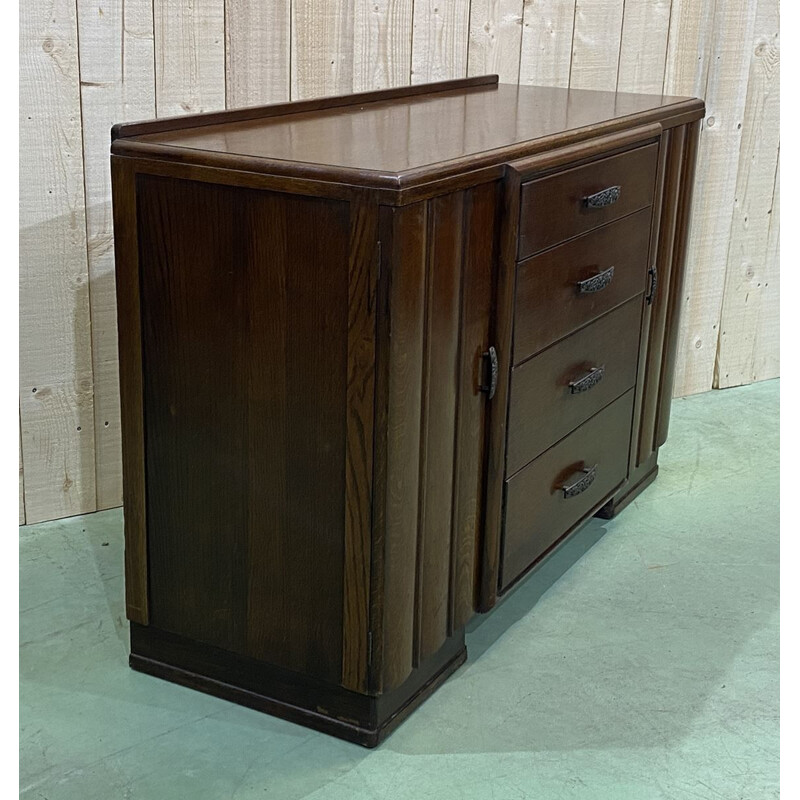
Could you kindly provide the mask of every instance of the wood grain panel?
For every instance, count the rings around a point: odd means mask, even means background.
[[[414,0],[413,13],[413,32],[411,74],[411,82],[415,84],[461,77],[467,74],[468,57],[470,0],[451,0],[447,3],[436,0]]]
[[[507,503],[501,583],[504,589],[588,514],[624,481],[627,473],[633,394],[631,390],[593,417],[569,436],[551,448],[507,483]],[[571,498],[565,498],[561,487],[575,480],[582,470],[596,467],[596,479],[585,491]]]
[[[138,231],[135,186],[135,170],[132,160],[112,156],[111,173],[113,197],[115,264],[118,328],[122,456],[124,479],[123,483],[126,613],[129,620],[147,626],[149,619],[148,596],[146,497],[144,441],[144,407]]]
[[[690,234],[688,268],[682,314],[682,328],[678,346],[681,356],[676,366],[675,390],[680,396],[708,390],[712,387],[727,256],[736,192],[736,181],[750,60],[741,58],[741,52],[748,49],[753,39],[756,5],[746,0],[736,0],[716,5],[713,20],[713,38],[709,46],[713,57],[709,59],[705,83],[700,90],[706,101],[707,108],[698,161],[697,204],[703,211],[693,222]],[[705,45],[696,32],[685,29],[684,24],[698,25],[708,21],[698,18],[696,12],[671,27],[670,48],[679,48],[681,58],[692,62],[676,76],[668,75],[667,89],[682,92],[694,89],[703,70],[705,53],[692,51],[692,41]]]
[[[243,0],[225,0],[225,58],[226,108],[234,108],[289,100],[290,86],[290,64],[291,0],[276,0],[266,3]]]
[[[158,628],[339,683],[342,672],[342,621],[345,512],[349,214],[347,204],[159,178],[140,180],[143,334],[144,338],[151,620]],[[290,418],[304,419],[304,425],[289,425]]]
[[[24,470],[22,456],[21,422],[18,414],[18,454],[19,476],[19,525],[25,525],[25,511],[24,488]]]
[[[352,91],[354,70],[353,59],[353,5],[351,0],[293,0],[291,10],[291,100],[339,94]]]
[[[166,116],[207,111],[226,108],[225,51],[225,0],[197,0],[187,5],[184,0],[153,0],[153,12],[155,43],[156,109],[158,116]]]
[[[642,367],[644,376],[638,434],[636,438],[636,467],[644,463],[655,453],[655,429],[664,363],[667,319],[671,296],[678,286],[674,279],[680,280],[679,276],[673,274],[674,260],[674,251],[682,189],[681,182],[685,165],[686,127],[682,126],[669,132],[663,143],[667,147],[660,212],[659,233],[654,260],[657,271],[657,291],[649,310],[650,314],[646,357]]]
[[[405,85],[410,81],[411,68],[413,0],[359,0],[354,4],[353,63],[353,91],[357,92]]]
[[[155,88],[152,1],[148,0],[115,0],[103,4],[101,14],[95,1],[79,0],[77,5],[80,43],[81,100],[88,249],[89,292],[92,327],[92,355],[94,384],[94,421],[97,509],[111,508],[122,504],[122,474],[117,329],[110,174],[108,152],[108,136],[113,123],[155,116]]]
[[[376,315],[378,264],[378,206],[366,196],[352,203],[350,214],[347,369],[347,386],[346,505],[345,512],[342,685],[356,691],[366,691],[369,659],[369,596],[370,578],[373,469],[376,344]]]
[[[20,241],[19,339],[20,357],[19,393],[23,458],[26,467],[25,498],[28,523],[89,512],[96,509],[93,383],[80,103],[77,24],[75,2],[33,0],[20,5]]]
[[[519,77],[520,84],[565,87],[570,86],[570,72],[575,14],[575,0],[527,0],[524,5]]]
[[[450,602],[449,598],[453,515],[453,474],[455,463],[456,402],[458,389],[458,349],[461,295],[464,193],[458,192],[429,201],[429,217],[425,352],[424,356],[422,438],[420,458],[420,509],[417,551],[417,639],[415,651],[415,666],[438,650],[448,635]]]
[[[517,266],[514,331],[514,353],[512,362],[516,365],[595,318],[612,309],[644,290],[647,269],[651,210],[647,208],[524,261]],[[613,268],[613,275],[609,284],[599,291],[582,294],[577,291],[577,284]]]
[[[490,346],[490,328],[497,241],[496,233],[501,187],[497,182],[477,187],[467,193],[464,222],[464,253],[460,321],[458,389],[454,475],[451,586],[451,630],[457,630],[467,623],[477,604],[476,592],[484,502],[484,467],[486,424],[486,397],[479,388],[483,382],[484,359],[482,355]]]
[[[773,214],[773,196],[776,183],[780,134],[779,113],[779,12],[777,0],[759,0],[751,52],[751,58],[736,187],[721,316],[714,388],[725,388],[749,383],[760,378],[756,367],[759,352],[777,353],[779,310],[775,279],[778,273],[777,264],[768,259],[768,241]]]
[[[572,42],[572,54],[569,83],[569,87],[588,89],[607,90],[616,88],[622,28],[624,0],[578,0],[575,4],[575,18]]]
[[[634,385],[635,380],[643,298],[639,295],[516,368],[512,372],[508,422],[509,430],[506,474],[510,477],[545,450]],[[594,369],[603,369],[603,379],[589,390],[575,394],[570,392],[570,383],[583,377]]]
[[[619,92],[634,92],[660,94],[663,87],[672,0],[625,0],[622,26],[616,87]]]
[[[605,158],[543,178],[523,183],[521,190],[518,258],[525,258],[539,251],[623,217],[650,205],[653,201],[658,144],[651,144],[626,152]],[[615,185],[621,187],[619,198],[614,204],[598,208],[587,208],[584,203],[585,197]]]
[[[418,524],[423,366],[423,342],[425,311],[427,203],[418,203],[391,211],[391,255],[388,296],[389,330],[384,332],[385,412],[381,412],[381,420],[388,420],[385,442],[380,445],[385,463],[385,484],[381,487],[384,509],[376,514],[378,529],[376,544],[382,547],[383,616],[382,637],[382,673],[378,688],[386,689],[399,685],[412,671],[414,648],[415,606],[415,579],[417,563],[417,528]]]
[[[666,440],[676,377],[676,367],[681,326],[681,316],[685,309],[683,302],[687,278],[689,254],[688,249],[690,227],[698,177],[696,176],[702,120],[686,126],[680,195],[676,225],[676,236],[673,251],[671,286],[668,299],[666,323],[668,334],[665,339],[663,359],[661,369],[661,387],[656,423],[656,446],[662,446]]]
[[[468,75],[498,74],[501,82],[508,83],[518,83],[520,71],[520,58],[523,23],[524,0],[472,0],[470,7],[468,60]]]

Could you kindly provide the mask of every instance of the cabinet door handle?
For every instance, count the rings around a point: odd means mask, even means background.
[[[563,493],[565,499],[577,496],[590,487],[596,478],[597,470],[597,464],[589,468],[584,468],[580,473],[580,477],[572,483],[565,484],[560,487]]]
[[[650,282],[648,294],[646,298],[646,303],[649,305],[653,303],[656,294],[658,283],[657,267],[654,264],[648,271],[649,282]]]
[[[614,274],[615,267],[611,266],[598,274],[576,283],[577,291],[578,294],[588,294],[597,292],[606,288],[612,281]]]
[[[489,400],[493,399],[496,391],[499,371],[499,364],[496,350],[494,346],[490,346],[487,352],[483,353],[483,357],[489,360],[490,380],[489,384],[479,386],[480,391],[487,393]]]
[[[584,197],[583,202],[584,207],[592,209],[603,208],[612,205],[618,201],[621,193],[621,187],[617,185],[608,187],[598,192]]]
[[[591,389],[603,380],[604,376],[604,366],[599,366],[591,369],[587,374],[580,378],[569,383],[570,394],[576,394],[585,392]]]

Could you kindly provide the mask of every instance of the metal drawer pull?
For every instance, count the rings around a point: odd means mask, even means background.
[[[565,499],[577,496],[590,487],[596,478],[597,468],[596,463],[593,467],[581,469],[581,477],[571,484],[566,484],[560,487],[563,493]]]
[[[586,392],[602,381],[604,377],[604,366],[599,366],[591,369],[586,375],[575,381],[569,383],[570,394],[576,394]]]
[[[479,387],[480,391],[487,393],[489,400],[493,399],[495,394],[498,380],[499,368],[497,353],[494,346],[490,346],[487,352],[483,353],[483,358],[488,358],[490,366],[490,383]]]
[[[620,196],[621,187],[619,185],[606,188],[598,192],[583,198],[583,205],[588,208],[601,208],[609,206],[617,202]]]
[[[611,266],[602,272],[596,275],[576,283],[577,291],[578,294],[588,294],[597,292],[606,288],[613,279],[615,267]]]

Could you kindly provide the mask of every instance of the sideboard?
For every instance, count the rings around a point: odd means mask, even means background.
[[[499,84],[494,75],[343,96],[116,125],[111,146],[123,435],[126,594],[133,668],[373,747],[465,660],[465,626],[474,613],[488,611],[551,550],[594,514],[611,518],[656,477],[659,450],[667,435],[702,100]]]

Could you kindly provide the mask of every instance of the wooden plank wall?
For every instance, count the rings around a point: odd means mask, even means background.
[[[143,0],[25,0],[20,9],[20,521],[31,523],[120,505],[121,501],[119,410],[108,149],[111,122],[308,97],[495,72],[505,82],[703,96],[709,109],[702,133],[675,391],[679,396],[778,376],[778,301],[779,27],[777,0],[424,0]]]

